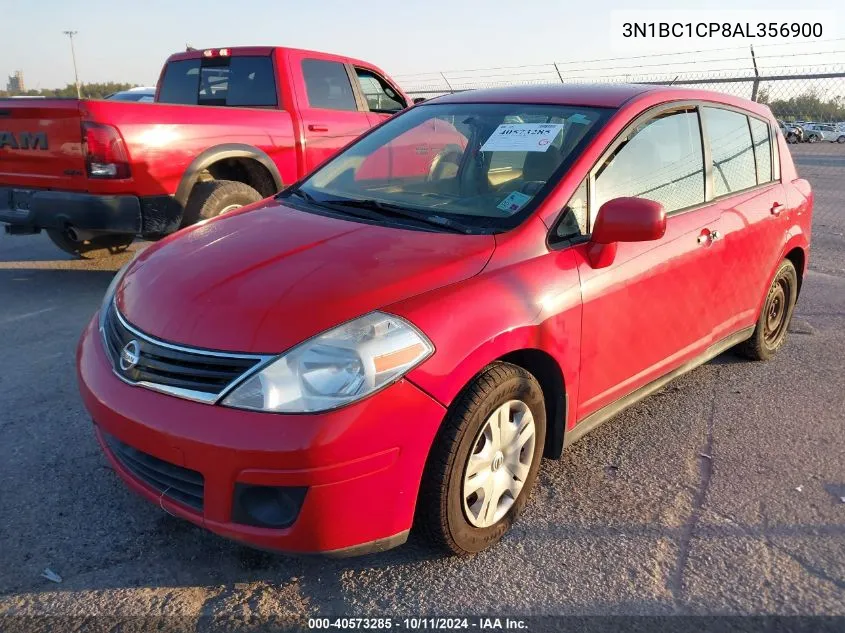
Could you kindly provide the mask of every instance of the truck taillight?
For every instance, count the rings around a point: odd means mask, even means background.
[[[129,159],[124,142],[117,128],[109,125],[91,122],[82,122],[83,148],[86,159],[88,176],[92,178],[117,179],[122,179],[130,177]]]

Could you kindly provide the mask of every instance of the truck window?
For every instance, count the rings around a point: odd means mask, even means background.
[[[391,113],[397,112],[405,108],[406,104],[401,96],[395,92],[385,80],[372,71],[359,68],[355,68],[360,87],[367,101],[369,109],[374,112]]]
[[[275,76],[272,60],[269,56],[238,56],[234,57],[217,57],[171,62],[166,69],[162,84],[159,101],[163,103],[195,105],[206,105],[240,107],[252,107],[277,106],[277,98]]]
[[[192,59],[171,62],[167,64],[161,86],[159,99],[161,103],[182,104],[196,104],[199,84],[199,75],[200,59]]]
[[[344,65],[338,62],[310,59],[304,59],[302,63],[302,70],[306,86],[309,105],[314,108],[349,111],[354,111],[358,109],[350,81]]]

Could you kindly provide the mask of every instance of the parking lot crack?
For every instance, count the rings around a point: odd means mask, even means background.
[[[694,495],[690,514],[683,526],[678,549],[678,557],[675,568],[669,580],[667,587],[672,594],[676,608],[680,608],[684,593],[684,576],[689,560],[691,545],[704,505],[711,480],[713,469],[713,441],[717,396],[717,389],[720,382],[721,369],[717,367],[713,381],[713,389],[707,421],[706,436],[703,446],[695,450],[699,463],[699,483]]]

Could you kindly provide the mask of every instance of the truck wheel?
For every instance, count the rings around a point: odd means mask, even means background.
[[[182,226],[187,226],[202,220],[210,219],[233,210],[261,200],[263,196],[256,190],[243,182],[222,180],[214,180],[196,184],[191,193],[184,211]]]
[[[781,263],[769,290],[760,315],[751,338],[738,345],[736,349],[742,355],[753,360],[768,360],[772,358],[786,340],[788,328],[790,324],[798,293],[798,279],[797,272],[793,263],[787,259]]]
[[[487,367],[458,396],[443,422],[430,452],[421,483],[415,516],[416,527],[436,545],[455,554],[466,555],[478,552],[494,544],[505,534],[526,504],[536,479],[544,448],[546,421],[543,393],[539,384],[530,373],[515,365],[499,362]]]
[[[53,243],[63,251],[76,257],[86,259],[97,259],[119,254],[127,250],[134,239],[134,235],[125,234],[103,235],[87,240],[74,240],[67,232],[53,229],[47,229],[48,236]]]

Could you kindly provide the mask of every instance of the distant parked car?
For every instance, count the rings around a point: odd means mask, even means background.
[[[782,133],[787,142],[793,144],[803,142],[804,138],[804,131],[801,126],[794,124],[786,123],[782,121],[778,121]]]
[[[804,129],[807,142],[812,143],[823,141],[845,143],[845,132],[838,131],[835,125],[831,124],[808,124]]]
[[[106,97],[106,99],[111,100],[137,102],[147,102],[152,103],[154,100],[156,88],[154,87],[136,87],[128,90],[116,92]]]

